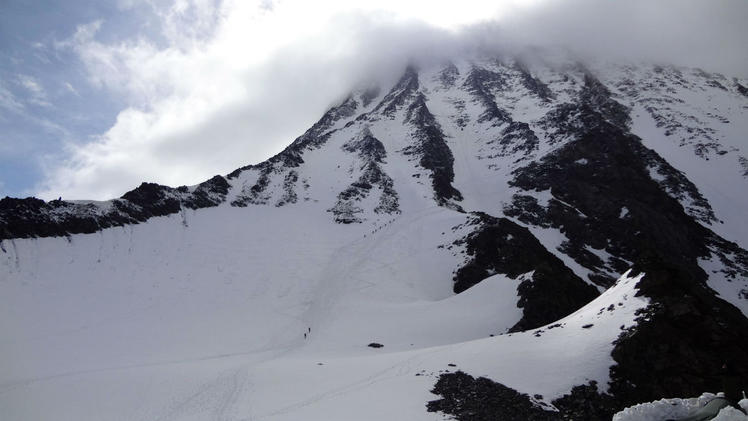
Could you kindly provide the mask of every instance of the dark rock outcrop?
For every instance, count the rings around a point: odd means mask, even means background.
[[[550,191],[552,197],[546,206],[541,206],[529,195],[517,195],[505,210],[506,214],[529,224],[558,228],[570,240],[563,247],[564,252],[592,271],[603,273],[620,273],[621,265],[615,261],[603,262],[594,254],[589,252],[588,248],[602,250],[618,259],[635,262],[644,250],[654,247],[671,250],[694,261],[700,257],[708,257],[711,232],[688,215],[682,205],[666,192],[671,191],[691,203],[690,213],[702,219],[710,220],[714,217],[711,208],[692,184],[652,151],[645,148],[636,137],[613,132],[592,131],[562,148],[555,153],[516,171],[511,184],[526,191]],[[669,176],[659,183],[651,178],[648,161],[658,165],[659,171],[668,171]],[[667,191],[660,184],[666,182]]]
[[[742,156],[739,157],[739,162],[742,168],[742,174],[744,177],[748,177],[748,158],[746,158]]]
[[[430,171],[435,198],[440,205],[447,205],[451,200],[458,201],[462,200],[462,195],[452,184],[454,177],[454,171],[453,166],[454,158],[439,124],[426,106],[424,94],[418,94],[415,99],[408,108],[405,122],[411,125],[414,129],[413,137],[416,143],[402,150],[407,155],[415,155],[419,157],[420,166]]]
[[[412,66],[408,66],[403,75],[398,82],[374,109],[373,112],[378,112],[385,116],[392,117],[398,108],[402,106],[417,93],[419,86],[418,71]]]
[[[569,239],[560,249],[602,278],[590,278],[605,286],[605,273],[620,273],[621,267],[632,264],[645,275],[639,284],[639,294],[648,297],[651,304],[639,317],[637,325],[622,333],[616,342],[612,355],[617,364],[611,368],[610,398],[616,408],[672,396],[694,396],[706,391],[719,391],[718,367],[727,359],[733,366],[748,367],[748,321],[738,309],[722,299],[706,284],[708,276],[699,266],[699,260],[718,255],[733,280],[748,276],[748,252],[716,235],[702,224],[715,220],[712,210],[693,184],[654,152],[643,146],[638,138],[628,133],[624,109],[609,102],[609,93],[594,81],[586,79],[587,90],[580,103],[568,109],[567,122],[559,124],[573,140],[549,156],[517,170],[512,185],[528,193],[516,195],[505,213],[527,224],[557,228]],[[531,194],[548,190],[552,199],[542,205]],[[589,249],[600,250],[613,257],[604,261]]]
[[[441,83],[441,87],[445,89],[454,86],[460,75],[459,70],[452,62],[448,62],[445,66],[438,74],[438,78]]]
[[[528,395],[520,393],[513,389],[483,377],[475,378],[461,371],[453,373],[445,373],[440,376],[431,392],[442,397],[427,403],[427,411],[432,412],[440,412],[451,415],[456,419],[462,421],[491,421],[495,420],[512,421],[553,421],[562,419],[557,412],[547,409],[532,401]]]
[[[599,295],[597,289],[586,283],[577,276],[559,259],[542,246],[527,228],[520,226],[506,218],[495,218],[485,214],[476,214],[473,224],[478,225],[476,229],[462,240],[466,245],[466,252],[472,258],[454,274],[454,292],[459,293],[476,284],[493,274],[504,274],[513,279],[523,274],[533,272],[531,277],[518,285],[519,306],[523,311],[523,318],[511,328],[511,332],[536,328],[557,320],[570,314],[585,305]]]
[[[633,328],[623,332],[616,342],[612,355],[617,364],[611,368],[610,392],[623,407],[664,397],[683,396],[697,396],[705,391],[718,391],[722,390],[721,365],[727,361],[734,369],[734,374],[743,380],[742,389],[748,388],[748,326],[748,320],[740,310],[719,298],[704,282],[707,275],[696,266],[679,263],[662,252],[643,259],[635,267],[646,274],[638,284],[639,294],[649,297],[651,304],[638,318],[638,324]]]
[[[69,234],[92,233],[109,227],[140,223],[154,217],[177,213],[186,208],[197,209],[216,206],[224,201],[229,188],[228,182],[221,176],[216,176],[198,185],[192,190],[185,186],[173,188],[152,183],[143,183],[137,188],[124,194],[121,198],[106,202],[72,202],[57,200],[46,202],[36,198],[17,199],[6,197],[0,201],[0,239],[64,236]]]
[[[610,395],[598,393],[596,382],[574,387],[570,393],[553,401],[551,406],[539,400],[542,396],[530,397],[502,384],[484,377],[475,378],[461,371],[441,374],[431,393],[442,396],[441,398],[427,403],[427,411],[432,412],[440,412],[451,415],[456,419],[462,421],[493,421],[497,420],[508,421],[523,421],[527,420],[548,421],[575,420],[609,421],[618,409],[617,403]]]
[[[499,147],[498,153],[494,155],[488,156],[488,158],[502,157],[514,155],[520,153],[526,156],[537,150],[539,145],[539,139],[527,123],[521,122],[513,121],[500,131],[500,136],[496,139],[488,142],[488,144],[498,143]]]
[[[555,98],[555,96],[549,87],[540,80],[532,75],[525,64],[520,61],[516,61],[514,67],[519,73],[522,84],[527,90],[536,95],[544,101],[548,101]]]
[[[299,178],[298,173],[294,170],[289,170],[284,178],[283,187],[283,194],[280,200],[276,204],[277,207],[283,206],[288,204],[297,203],[298,197],[295,190],[295,186]]]
[[[511,121],[511,117],[508,112],[499,107],[494,98],[492,91],[506,88],[506,82],[503,75],[478,67],[474,67],[465,79],[464,86],[484,108],[483,113],[478,117],[477,122],[483,122],[490,121],[497,126]]]
[[[746,97],[748,97],[748,88],[737,82],[735,82],[735,85],[738,92],[742,95]]]
[[[653,151],[643,146],[639,138],[628,133],[625,109],[610,102],[609,91],[588,76],[580,105],[568,110],[570,120],[558,123],[574,139],[552,154],[515,171],[510,184],[528,192],[550,191],[552,197],[546,205],[541,205],[529,194],[517,194],[504,213],[528,224],[557,228],[569,239],[560,250],[596,274],[592,281],[607,287],[615,274],[621,273],[627,262],[636,262],[644,251],[651,248],[669,249],[693,262],[698,258],[709,256],[712,233],[694,220],[710,223],[716,219],[711,208],[695,186],[686,177]],[[589,249],[596,249],[613,256],[609,261],[603,261]]]
[[[538,149],[539,138],[527,123],[513,120],[510,114],[498,105],[495,99],[494,92],[508,88],[507,76],[502,74],[481,68],[473,67],[464,82],[465,89],[470,92],[476,101],[482,105],[484,110],[478,118],[477,122],[491,122],[494,127],[504,126],[494,139],[489,140],[487,144],[493,152],[481,158],[494,158],[505,157],[521,153],[526,156]],[[539,81],[535,79],[523,68],[519,67],[522,82],[530,90],[543,98],[548,99],[551,95],[550,90]]]
[[[358,215],[363,213],[363,209],[356,204],[366,198],[374,187],[380,188],[380,195],[378,204],[374,209],[375,213],[382,214],[400,214],[399,198],[391,178],[385,173],[380,164],[384,163],[387,154],[383,145],[379,140],[375,138],[368,128],[365,128],[359,136],[341,146],[344,151],[357,154],[362,163],[360,168],[361,174],[358,178],[339,194],[336,204],[327,211],[333,213],[336,222],[346,224],[364,222]]]

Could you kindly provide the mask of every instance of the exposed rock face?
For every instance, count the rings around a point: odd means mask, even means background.
[[[627,131],[630,120],[628,108],[613,99],[609,90],[585,69],[582,69],[584,76],[582,88],[576,96],[575,101],[570,103],[561,103],[539,120],[539,125],[548,132],[550,143],[556,143],[576,139],[582,134],[603,127],[611,126],[619,130]]]
[[[397,109],[402,106],[417,93],[419,86],[419,80],[417,70],[412,66],[408,66],[404,74],[398,82],[376,107],[373,111],[378,112],[387,117],[392,117]]]
[[[515,156],[520,153],[526,156],[537,150],[540,142],[537,136],[528,123],[514,120],[509,112],[498,105],[495,95],[509,88],[508,77],[510,76],[474,66],[464,82],[464,88],[470,93],[474,100],[482,106],[484,110],[477,119],[477,123],[491,123],[494,127],[501,128],[495,137],[486,142],[492,153],[485,155],[484,159],[495,159]],[[529,91],[545,100],[550,99],[553,95],[547,86],[530,75],[529,70],[516,63],[514,69],[519,72],[521,82]]]
[[[0,200],[0,239],[58,236],[82,233],[92,233],[108,227],[144,222],[152,217],[177,213],[186,208],[196,209],[216,206],[224,201],[229,188],[228,182],[222,176],[216,176],[190,190],[186,185],[176,189],[151,183],[143,183],[138,188],[126,193],[119,199],[101,203],[83,202],[71,202],[56,200],[47,202],[34,198],[19,199],[7,198]]]
[[[475,378],[461,371],[442,374],[431,392],[442,397],[427,403],[427,410],[431,412],[440,412],[451,415],[456,419],[462,421],[502,420],[515,421],[535,420],[539,421],[576,420],[606,421],[611,419],[617,408],[616,403],[610,396],[598,393],[597,385],[594,381],[586,385],[574,387],[570,393],[553,401],[553,407],[519,392],[502,384],[483,377]]]
[[[282,197],[275,205],[279,207],[288,204],[292,204],[297,202],[298,197],[295,190],[295,186],[299,178],[298,174],[295,170],[290,170],[286,175],[284,179],[283,186],[284,193]]]
[[[708,223],[716,220],[710,206],[693,184],[681,173],[673,168],[661,157],[641,144],[640,140],[626,131],[628,119],[623,108],[611,103],[610,93],[595,80],[586,76],[579,107],[574,111],[564,110],[574,117],[557,125],[568,124],[566,135],[574,139],[553,153],[515,171],[511,184],[525,191],[550,191],[551,199],[543,206],[531,195],[517,194],[505,210],[506,214],[529,224],[560,229],[569,240],[562,245],[562,251],[596,274],[591,280],[602,286],[608,286],[629,262],[638,261],[639,255],[649,248],[676,249],[676,254],[687,256],[694,262],[698,257],[709,257],[708,244],[712,234],[693,218]],[[604,262],[594,250],[600,250],[613,257]]]
[[[535,421],[558,420],[562,419],[556,412],[546,409],[533,402],[529,396],[484,377],[475,378],[461,371],[453,373],[442,374],[431,392],[443,398],[428,402],[427,409],[431,412],[440,412],[452,415],[458,420],[465,420],[476,421],[480,420]]]
[[[742,174],[744,177],[748,177],[748,158],[742,157],[742,155],[739,159],[740,164],[743,170]]]
[[[380,167],[387,155],[382,143],[372,135],[367,127],[357,139],[352,140],[343,145],[342,149],[350,153],[356,153],[361,161],[360,176],[343,191],[339,194],[337,202],[329,211],[335,215],[335,221],[341,223],[349,223],[362,222],[360,215],[365,211],[355,204],[366,198],[375,187],[381,191],[378,204],[373,211],[378,214],[399,214],[400,212],[397,193],[394,188],[392,179]]]
[[[454,277],[454,290],[458,294],[493,274],[504,274],[511,278],[516,278],[520,275],[532,272],[532,276],[521,283],[518,288],[519,301],[517,306],[523,309],[523,318],[508,331],[512,332],[533,329],[553,322],[570,314],[592,300],[599,294],[596,288],[586,283],[577,276],[559,259],[542,246],[527,228],[520,226],[506,218],[494,218],[484,214],[478,214],[472,222],[478,227],[463,240],[466,244],[466,252],[471,258],[466,265],[458,269]]]
[[[511,116],[504,110],[498,106],[491,91],[506,88],[506,83],[502,75],[485,69],[476,67],[472,69],[465,81],[464,85],[467,91],[471,93],[475,99],[483,106],[484,110],[478,118],[478,122],[492,121],[496,126],[511,121]]]
[[[735,85],[739,93],[744,96],[748,97],[748,88],[737,82],[735,82]]]
[[[450,62],[439,72],[439,79],[442,88],[448,88],[454,86],[458,79],[460,74],[459,70],[455,64]]]
[[[706,285],[707,275],[699,266],[699,259],[707,259],[713,253],[734,258],[725,264],[742,277],[748,276],[748,253],[736,245],[721,239],[699,222],[708,223],[717,220],[709,204],[689,180],[627,131],[628,119],[624,108],[611,102],[610,93],[595,80],[585,78],[585,85],[578,106],[558,108],[555,118],[564,117],[555,126],[565,128],[560,134],[574,139],[548,156],[515,171],[511,184],[527,192],[549,191],[551,197],[545,205],[529,195],[518,194],[505,210],[506,214],[528,224],[559,229],[569,239],[560,247],[562,251],[593,272],[590,280],[606,287],[613,278],[605,274],[618,272],[630,262],[646,274],[640,284],[640,292],[654,303],[640,317],[638,326],[622,334],[616,343],[612,356],[618,364],[611,369],[611,398],[617,408],[666,396],[694,396],[705,390],[719,390],[719,379],[713,375],[725,360],[734,361],[733,366],[748,366],[748,321],[738,309],[721,299]],[[610,258],[603,260],[595,250],[602,250]]]
[[[712,210],[691,183],[686,180],[653,152],[643,147],[636,138],[612,132],[594,131],[584,135],[580,140],[570,143],[555,153],[516,171],[512,184],[527,191],[549,191],[552,197],[546,206],[541,206],[530,196],[517,195],[504,212],[526,223],[562,229],[568,240],[563,250],[584,266],[594,271],[616,273],[628,262],[635,262],[643,251],[652,247],[672,250],[693,260],[710,255],[707,246],[710,233],[685,212],[681,204],[673,198],[651,177],[647,162],[653,160],[673,174],[666,182],[669,190],[679,192],[685,200],[693,204],[690,213],[710,221],[713,217]],[[617,258],[605,263],[595,254],[590,252],[589,248],[601,250]],[[604,287],[610,281],[602,281]]]
[[[610,391],[622,407],[667,396],[695,396],[706,390],[722,390],[721,365],[726,362],[734,369],[734,373],[743,380],[748,377],[748,321],[738,309],[719,298],[704,283],[705,273],[693,265],[675,263],[662,252],[642,261],[636,267],[646,273],[639,285],[640,293],[650,298],[654,304],[640,316],[637,328],[624,332],[618,339],[612,355],[617,364],[611,368]],[[744,381],[740,386],[744,389],[748,384]]]
[[[231,206],[244,207],[250,204],[263,205],[268,203],[270,196],[266,190],[274,174],[284,174],[287,182],[284,182],[285,198],[295,201],[296,194],[293,188],[293,176],[288,174],[289,169],[297,167],[304,163],[303,156],[305,150],[320,148],[329,138],[334,131],[333,127],[338,121],[353,116],[360,104],[350,95],[339,105],[328,110],[321,119],[290,145],[281,152],[262,163],[239,168],[228,175],[227,179],[236,179],[242,172],[252,169],[258,169],[260,173],[255,183],[243,189],[236,199],[231,202]],[[282,206],[290,201],[283,199],[276,204]]]
[[[243,189],[236,199],[231,202],[231,206],[244,207],[250,204],[260,205],[268,203],[270,196],[265,192],[270,182],[271,176],[274,172],[274,169],[272,165],[267,165],[262,167],[256,182],[251,187]]]
[[[500,132],[500,137],[490,143],[499,143],[499,153],[488,158],[492,158],[515,155],[520,152],[525,155],[529,155],[538,149],[539,139],[527,123],[513,121]]]
[[[110,217],[105,219],[100,216],[100,211],[96,205],[80,205],[63,201],[53,201],[47,202],[34,198],[18,199],[6,197],[0,200],[0,213],[2,220],[2,230],[0,230],[0,239],[58,236],[62,236],[72,233],[91,233],[101,229],[102,222],[106,226],[122,225],[131,221],[128,217],[113,211]],[[56,214],[63,214],[62,218],[56,217]]]
[[[602,123],[601,121],[595,122],[596,119],[600,119],[620,129],[627,129],[631,120],[627,108],[612,98],[610,90],[585,69],[584,86],[579,97],[579,103],[581,114],[587,114],[589,118],[581,118],[587,128],[591,129]]]
[[[444,138],[444,135],[438,123],[425,104],[425,97],[420,93],[407,109],[406,122],[413,126],[414,130],[413,138],[417,141],[414,145],[408,147],[403,150],[405,154],[418,156],[420,166],[430,171],[435,198],[440,204],[446,204],[451,200],[458,201],[462,200],[462,195],[452,184],[454,177],[454,171],[453,167],[454,157]]]
[[[746,89],[737,82],[731,84],[721,75],[711,75],[699,69],[683,70],[670,66],[655,66],[653,70],[643,78],[636,69],[631,69],[629,77],[615,84],[620,91],[635,104],[642,106],[644,110],[654,121],[657,127],[663,130],[666,136],[673,138],[682,146],[691,146],[696,155],[705,160],[729,153],[731,148],[726,148],[721,142],[719,131],[707,120],[712,120],[724,124],[730,124],[729,120],[723,113],[727,110],[714,108],[705,113],[692,113],[687,100],[678,95],[679,90],[684,89],[704,92],[708,88],[715,88],[722,91],[727,91],[726,85],[730,85],[739,95],[746,95],[740,88]]]
[[[524,87],[542,99],[548,101],[555,98],[556,96],[547,84],[546,84],[539,79],[533,76],[525,64],[520,61],[516,61],[513,68],[518,71],[520,74],[521,81]]]

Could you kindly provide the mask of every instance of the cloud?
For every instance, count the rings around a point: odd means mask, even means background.
[[[80,94],[71,83],[66,81],[67,82],[63,82],[63,85],[64,87],[67,91],[68,92],[76,96],[76,97],[80,97],[81,96]]]
[[[17,76],[17,81],[27,92],[28,96],[27,102],[33,104],[46,107],[51,105],[48,101],[46,92],[37,79],[31,76],[22,74]]]
[[[43,131],[48,133],[52,133],[58,136],[69,136],[70,132],[64,127],[55,123],[41,114],[29,110],[26,104],[34,104],[49,107],[50,103],[47,100],[46,92],[34,78],[24,75],[18,75],[16,82],[26,90],[27,96],[25,101],[17,96],[0,81],[0,109],[6,110],[6,113],[0,113],[0,122],[7,121],[10,114],[14,114],[12,118],[14,121],[23,120],[28,120],[33,122],[34,126]],[[30,152],[28,145],[24,145],[12,144],[7,137],[0,144],[0,153],[3,155],[13,155],[26,154]]]
[[[509,20],[502,22],[502,29],[512,42],[552,46],[556,45],[568,47],[585,56],[618,59],[657,61],[664,63],[695,67],[732,74],[742,77],[748,77],[748,50],[744,45],[748,35],[745,23],[748,18],[748,2],[741,0],[657,0],[596,1],[590,0],[565,0],[561,1],[547,1],[542,7],[519,11]]]
[[[7,111],[17,112],[21,112],[24,108],[24,106],[8,88],[0,81],[0,106]]]
[[[507,50],[530,45],[570,48],[582,56],[655,59],[747,76],[748,62],[743,45],[748,1],[630,0],[623,2],[583,0],[520,0],[500,2],[465,0],[458,2],[391,0],[350,2],[339,0],[278,0],[238,1],[181,0],[166,6],[146,0],[120,0],[119,7],[148,14],[143,20],[155,19],[162,31],[156,36],[141,36],[105,42],[100,35],[108,28],[102,19],[79,26],[70,38],[56,44],[58,49],[74,52],[85,67],[89,84],[124,99],[128,106],[119,113],[113,126],[87,143],[67,144],[67,160],[46,162],[46,180],[38,187],[40,197],[113,198],[147,180],[171,185],[196,184],[219,172],[224,174],[240,166],[260,161],[279,151],[363,79],[395,78],[409,60],[436,61],[477,49]],[[0,101],[13,102],[0,91]]]

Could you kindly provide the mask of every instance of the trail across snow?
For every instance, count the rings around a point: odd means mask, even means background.
[[[543,391],[549,399],[587,378],[604,379],[609,361],[572,365],[586,349],[608,348],[617,329],[583,329],[579,325],[609,313],[583,312],[568,317],[564,327],[511,335],[500,335],[522,316],[515,303],[517,281],[496,275],[461,295],[452,295],[449,273],[463,258],[458,249],[438,248],[464,233],[450,230],[464,221],[465,215],[435,206],[404,216],[386,219],[377,224],[342,227],[331,222],[324,213],[284,209],[218,207],[211,210],[186,213],[186,227],[180,215],[158,218],[146,224],[63,238],[13,241],[0,265],[0,331],[7,340],[0,345],[0,402],[4,420],[54,419],[83,420],[406,419],[440,419],[438,415],[425,412],[425,403],[436,397],[428,393],[440,371],[450,369],[449,362],[476,375],[488,375],[521,390]],[[637,307],[628,291],[613,299],[622,302],[610,323],[630,323]],[[547,374],[530,381],[517,377],[516,365],[529,363]],[[571,346],[577,351],[560,357],[556,349]],[[241,224],[246,218],[264,220],[265,224]],[[369,341],[385,344],[380,350],[367,347]]]

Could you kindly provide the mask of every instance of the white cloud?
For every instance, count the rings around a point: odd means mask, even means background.
[[[7,113],[0,113],[0,121],[11,119],[19,119],[31,121],[37,127],[47,133],[51,133],[59,137],[65,138],[70,137],[70,132],[65,128],[47,118],[42,114],[30,111],[22,99],[16,95],[0,80],[0,108]],[[29,94],[25,101],[28,104],[32,104],[41,105],[46,107],[50,105],[46,100],[46,93],[41,86],[35,79],[28,76],[18,75],[16,82],[24,88]],[[0,154],[8,156],[28,153],[30,145],[22,144],[14,144],[9,137],[0,137]]]
[[[743,77],[748,77],[748,50],[744,45],[748,35],[748,27],[744,24],[748,18],[748,2],[744,0],[636,0],[614,1],[578,0],[546,1],[542,7],[520,11],[501,24],[505,33],[514,42],[548,45],[564,45],[572,48],[581,54],[593,57],[604,57],[656,61],[671,64],[702,67],[707,70],[730,73]]]
[[[8,111],[19,112],[23,110],[24,106],[6,86],[0,80],[0,107],[1,107]]]
[[[339,13],[309,2],[276,2],[271,9],[264,3],[239,1],[214,7],[204,2],[179,2],[169,8],[158,11],[168,43],[165,47],[146,39],[125,40],[112,44],[100,43],[95,37],[105,24],[102,20],[80,26],[73,36],[57,46],[73,49],[85,64],[90,82],[94,85],[126,97],[131,105],[120,113],[115,124],[92,143],[68,146],[70,159],[61,163],[47,163],[47,178],[39,195],[46,197],[106,198],[119,195],[145,180],[174,185],[199,182],[216,173],[225,173],[245,164],[259,161],[277,152],[315,120],[333,101],[346,93],[362,73],[391,66],[392,54],[382,51],[370,57],[361,57],[360,50],[375,37],[385,39],[389,49],[405,48],[394,61],[404,62],[416,46],[402,41],[415,34],[421,40],[429,29],[420,24],[387,29],[388,17],[381,14],[370,17],[344,6]]]
[[[70,82],[64,82],[63,85],[67,91],[74,95],[78,97],[80,97],[80,94]]]
[[[28,92],[27,101],[28,103],[46,107],[51,105],[48,101],[47,94],[46,92],[38,80],[31,76],[22,74],[17,76],[17,82]]]
[[[721,43],[720,51],[738,52],[735,60],[712,61],[734,67],[746,58],[740,47],[746,31],[728,23],[725,30],[712,33],[692,29],[702,19],[729,19],[727,10],[705,11],[712,4],[732,5],[736,2],[661,1],[658,6],[646,1],[604,2],[585,0],[530,0],[437,2],[421,0],[371,0],[354,2],[339,0],[225,0],[179,0],[165,7],[152,0],[120,0],[119,8],[149,12],[159,21],[161,40],[140,37],[105,43],[96,38],[107,26],[101,20],[79,26],[71,38],[56,45],[60,48],[73,50],[84,64],[90,83],[125,99],[129,106],[119,114],[114,125],[90,143],[68,146],[69,160],[47,164],[46,181],[38,188],[41,197],[106,198],[117,196],[146,180],[172,185],[197,183],[215,174],[267,158],[312,124],[331,103],[346,94],[361,78],[392,74],[414,56],[423,59],[452,55],[475,46],[519,44],[568,44],[587,54],[597,55],[609,50],[628,54],[636,52],[707,63],[712,50],[708,40]],[[700,48],[685,50],[684,42],[696,42]]]

